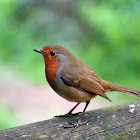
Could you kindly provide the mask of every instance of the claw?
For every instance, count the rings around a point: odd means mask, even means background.
[[[82,123],[79,119],[77,123],[72,123],[68,122],[68,124],[71,124],[67,126],[65,125],[64,124],[64,128],[73,128],[71,132],[72,132],[78,127],[81,125],[87,124],[88,122],[87,121],[83,122]]]
[[[66,126],[67,125],[63,125],[64,128],[74,128],[70,131],[73,132],[73,130],[74,130],[81,125],[87,124],[88,122],[87,121],[83,122],[81,122],[82,119],[85,111],[87,107],[90,102],[91,101],[88,101],[87,100],[86,105],[80,117],[80,118],[77,123],[69,123],[67,124],[71,124]],[[54,117],[65,117],[72,116],[80,114],[78,113],[72,114],[72,111],[80,104],[78,103],[73,109],[69,111],[70,112],[64,115],[56,116]]]
[[[55,117],[70,117],[80,115],[78,114],[82,112],[77,112],[79,113],[68,113],[64,115],[54,116]]]

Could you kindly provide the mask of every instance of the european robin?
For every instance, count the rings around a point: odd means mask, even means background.
[[[73,127],[73,129],[77,128],[79,126],[87,123],[87,120],[86,122],[82,122],[81,120],[87,107],[90,102],[91,99],[96,97],[98,95],[110,101],[111,101],[106,95],[105,93],[111,91],[117,91],[133,95],[139,97],[140,97],[140,92],[135,90],[117,85],[107,81],[103,80],[95,73],[93,69],[73,55],[70,51],[63,47],[58,45],[49,45],[45,47],[43,47],[41,51],[36,49],[33,51],[35,51],[42,54],[44,58],[45,64],[45,70],[46,78],[49,84],[57,94],[71,102],[77,102],[77,105],[68,112],[67,114],[58,116],[56,117],[64,117],[76,115],[79,113],[73,114],[72,115],[73,110],[82,102],[86,102],[86,105],[77,123],[72,123],[71,122],[69,126],[64,126],[65,128],[69,128]]]

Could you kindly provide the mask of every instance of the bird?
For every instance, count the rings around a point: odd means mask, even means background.
[[[45,70],[46,78],[49,84],[56,93],[67,100],[73,102],[77,102],[77,103],[68,113],[64,115],[56,116],[54,117],[65,117],[77,115],[80,113],[72,113],[73,111],[80,103],[85,102],[86,104],[84,109],[83,112],[79,112],[82,114],[76,123],[69,123],[69,125],[64,125],[64,128],[73,128],[73,130],[82,125],[86,124],[88,122],[86,121],[82,122],[82,120],[84,113],[88,106],[91,100],[97,96],[100,96],[106,99],[111,102],[111,101],[112,100],[107,97],[106,92],[116,91],[121,92],[132,95],[138,97],[140,97],[140,92],[135,90],[118,85],[112,83],[107,81],[100,78],[92,68],[72,54],[70,51],[63,47],[58,45],[49,45],[44,47],[40,50],[41,49],[34,49],[34,51],[42,54],[44,59],[45,65]]]

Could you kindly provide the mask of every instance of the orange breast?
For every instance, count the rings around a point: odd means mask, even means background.
[[[55,90],[57,89],[57,86],[55,81],[56,75],[57,72],[60,65],[59,63],[54,63],[53,65],[53,62],[50,66],[46,67],[45,71],[46,75],[46,78],[51,87]]]

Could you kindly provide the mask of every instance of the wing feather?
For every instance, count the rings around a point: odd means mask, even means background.
[[[66,84],[69,86],[72,86],[78,88],[80,90],[82,90],[92,94],[95,94],[101,96],[106,99],[110,101],[112,101],[106,96],[105,91],[101,83],[100,84],[100,80],[97,76],[91,75],[91,78],[83,79],[85,78],[79,78],[79,79],[72,76],[67,73],[67,74],[62,73],[61,76],[61,78],[64,82]]]

